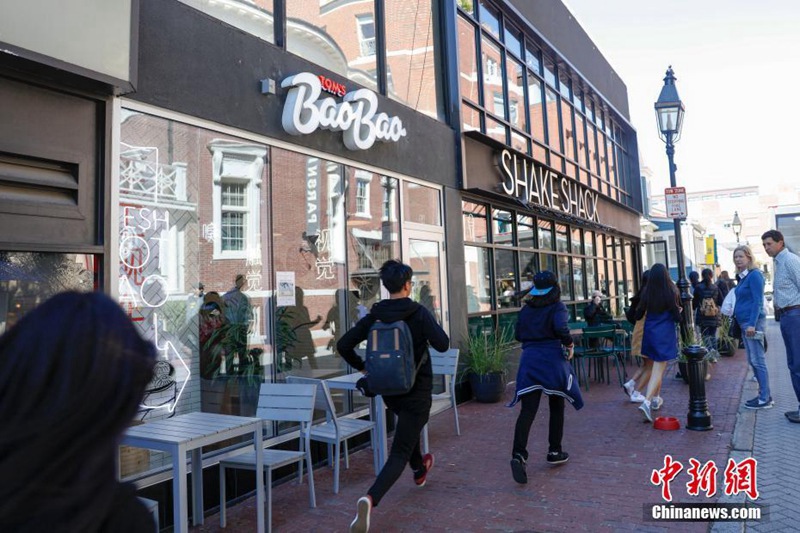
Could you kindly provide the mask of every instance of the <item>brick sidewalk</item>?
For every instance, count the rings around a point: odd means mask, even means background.
[[[662,467],[665,453],[687,466],[690,456],[702,462],[714,460],[718,467],[718,492],[723,485],[722,473],[729,451],[747,367],[743,349],[731,357],[722,358],[712,369],[712,380],[705,383],[714,430],[704,432],[687,431],[659,431],[644,423],[636,404],[629,403],[618,384],[590,383],[590,392],[584,392],[585,408],[577,412],[568,405],[565,420],[564,450],[570,452],[570,463],[556,468],[546,465],[548,404],[544,401],[533,427],[529,446],[528,485],[517,485],[511,477],[509,462],[513,427],[519,408],[509,409],[504,403],[492,404],[465,403],[459,407],[462,436],[455,436],[450,410],[436,415],[431,422],[431,447],[438,462],[425,488],[416,488],[409,469],[372,513],[372,531],[659,531],[708,531],[708,523],[660,523],[643,521],[643,505],[662,502],[660,489],[649,482],[651,470]],[[333,495],[331,469],[323,466],[315,470],[317,509],[308,508],[307,484],[299,486],[293,481],[273,488],[274,531],[346,531],[355,510],[355,502],[374,481],[370,449],[352,455],[350,470],[342,471],[340,494]],[[677,417],[685,426],[688,400],[688,386],[674,378],[675,370],[669,369],[661,394],[666,402],[659,414]],[[254,497],[229,509],[227,531],[255,531]],[[683,470],[672,484],[673,501],[705,503],[713,500],[687,495],[685,483],[690,479]],[[216,513],[194,531],[220,531]]]

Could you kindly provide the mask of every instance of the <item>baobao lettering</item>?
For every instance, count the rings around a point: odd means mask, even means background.
[[[290,135],[307,135],[319,128],[343,132],[343,140],[346,147],[351,150],[365,150],[370,148],[376,140],[396,142],[407,134],[399,117],[389,117],[385,112],[377,113],[377,95],[368,89],[360,89],[345,94],[342,102],[338,103],[331,97],[320,98],[322,86],[319,77],[309,73],[299,73],[284,80],[280,86],[289,89],[282,117],[282,126]]]
[[[504,179],[502,185],[504,191],[507,195],[550,208],[562,211],[590,221],[599,222],[598,209],[598,193],[583,186],[524,157],[519,157],[507,150],[503,150],[498,157],[500,166]]]

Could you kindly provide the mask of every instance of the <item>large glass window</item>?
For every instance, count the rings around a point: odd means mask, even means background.
[[[246,1],[232,0],[225,0],[209,2],[205,0],[179,0],[182,2],[219,20],[271,43],[275,43],[273,12],[273,0],[250,0]]]
[[[506,118],[504,109],[505,103],[505,95],[503,90],[502,59],[499,47],[492,43],[486,38],[482,38],[482,45],[483,90],[486,101],[484,106],[500,118]]]
[[[464,252],[465,256],[465,263],[466,295],[467,299],[468,313],[484,312],[491,310],[492,306],[490,276],[491,253],[490,249],[471,246],[465,246]]]
[[[488,242],[488,223],[487,206],[483,204],[479,204],[467,201],[462,201],[462,208],[464,241],[469,242],[484,243]]]
[[[524,93],[525,77],[525,70],[521,64],[514,60],[508,58],[507,63],[507,82],[509,97],[509,121],[512,126],[520,130],[527,131],[527,126],[525,107]]]
[[[497,249],[495,252],[495,285],[497,293],[498,307],[503,308],[517,307],[518,303],[515,296],[518,289],[516,271],[517,266],[516,253],[510,250]]]
[[[479,103],[478,82],[477,49],[475,42],[475,27],[463,17],[458,16],[459,70],[460,92],[462,98],[466,99],[474,103]]]
[[[440,191],[436,189],[411,182],[405,182],[403,188],[403,197],[404,221],[438,226],[442,226],[441,214]]]
[[[544,126],[545,128],[544,111],[542,101],[542,82],[532,74],[528,74],[528,95],[530,122],[530,131],[533,137],[538,140],[544,141]]]
[[[433,22],[433,8],[439,4],[434,0],[407,0],[400,2],[390,2],[390,6],[385,10],[387,61],[388,70],[391,74],[388,85],[388,96],[403,103],[411,108],[434,118],[444,119],[443,107],[436,78],[436,70],[439,40]]]
[[[514,227],[514,220],[512,214],[506,210],[492,209],[492,225],[493,233],[492,237],[494,243],[499,245],[510,246],[514,245],[514,237],[513,233]]]

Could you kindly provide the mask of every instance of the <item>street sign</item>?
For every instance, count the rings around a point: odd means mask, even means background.
[[[685,219],[688,215],[686,191],[684,187],[665,188],[665,201],[667,217],[675,219]]]

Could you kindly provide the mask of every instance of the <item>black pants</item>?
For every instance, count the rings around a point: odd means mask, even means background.
[[[521,454],[527,461],[528,457],[527,446],[531,427],[537,413],[542,393],[540,389],[521,396],[521,410],[516,423],[513,444],[512,457],[516,454]],[[549,426],[549,452],[560,452],[563,433],[565,400],[562,396],[554,395],[548,395],[550,411]]]
[[[388,459],[375,481],[368,491],[368,495],[372,498],[373,506],[377,506],[379,502],[401,475],[407,463],[415,472],[423,467],[422,457],[420,447],[420,433],[429,419],[431,405],[432,401],[430,391],[423,394],[418,394],[414,397],[402,398],[384,397],[390,411],[397,415],[397,425]]]

